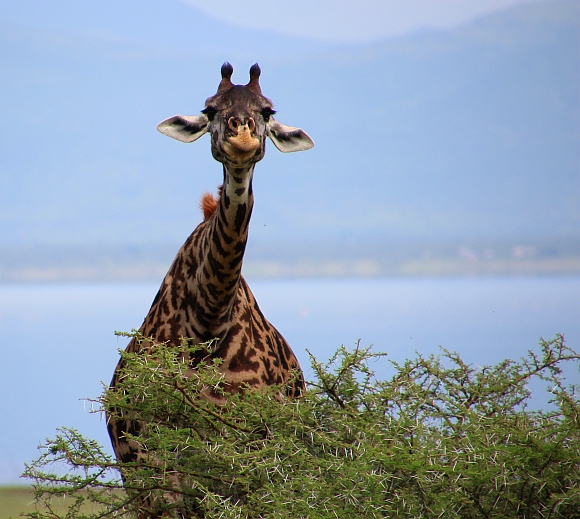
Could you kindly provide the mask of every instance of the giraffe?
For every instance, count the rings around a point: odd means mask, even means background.
[[[208,98],[200,115],[192,116],[177,115],[160,122],[157,128],[163,134],[186,143],[194,142],[208,132],[211,137],[212,156],[223,165],[223,183],[219,190],[219,199],[207,194],[201,199],[204,218],[178,252],[164,280],[140,329],[141,334],[155,342],[179,345],[183,337],[200,344],[218,338],[210,354],[199,352],[199,358],[190,359],[193,366],[204,357],[224,359],[220,366],[226,391],[235,392],[246,386],[257,388],[289,381],[294,370],[301,373],[298,361],[285,339],[265,318],[241,272],[254,199],[252,182],[255,165],[264,157],[267,136],[282,153],[306,150],[314,146],[312,139],[301,129],[284,125],[274,119],[275,110],[271,101],[262,95],[259,79],[261,71],[257,63],[250,68],[250,82],[245,85],[234,85],[231,81],[233,66],[226,62],[221,68],[221,79],[216,94]],[[116,457],[123,462],[136,461],[142,453],[138,444],[125,438],[126,431],[137,436],[142,425],[135,421],[108,419],[107,426]],[[300,375],[288,389],[288,396],[297,396],[304,390],[304,381]],[[115,389],[124,364],[120,359],[109,387]],[[133,337],[125,351],[138,353],[143,345]],[[214,392],[207,396],[219,403],[224,396]]]

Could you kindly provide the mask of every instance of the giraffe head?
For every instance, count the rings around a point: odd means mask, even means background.
[[[307,150],[314,146],[312,139],[301,129],[281,124],[272,117],[275,112],[271,101],[262,94],[259,82],[261,70],[257,63],[250,68],[250,82],[245,85],[234,85],[231,81],[233,66],[226,62],[221,69],[222,78],[216,94],[206,99],[204,111],[198,116],[174,116],[161,122],[157,127],[160,132],[183,142],[193,142],[208,132],[211,136],[212,154],[216,160],[226,165],[235,166],[249,165],[257,162],[263,158],[265,151],[265,141],[268,136],[281,152],[289,152]]]

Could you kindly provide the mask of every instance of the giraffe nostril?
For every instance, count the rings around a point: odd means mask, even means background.
[[[239,124],[238,120],[234,117],[230,117],[228,121],[228,125],[230,129],[235,130],[238,128]]]
[[[238,132],[248,130],[253,133],[256,127],[254,119],[252,117],[248,117],[244,123],[244,119],[233,116],[228,119],[228,127],[232,130]]]

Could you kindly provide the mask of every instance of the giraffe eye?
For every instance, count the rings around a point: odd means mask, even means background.
[[[269,107],[265,107],[267,108],[262,109],[261,114],[265,121],[266,122],[268,122],[271,116],[276,113],[276,111]]]
[[[216,108],[212,106],[209,106],[204,109],[200,112],[206,115],[209,121],[212,121],[217,112],[217,110]]]

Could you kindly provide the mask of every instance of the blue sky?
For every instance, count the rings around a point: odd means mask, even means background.
[[[359,240],[383,238],[428,240],[495,238],[577,234],[577,135],[578,117],[577,2],[539,0],[371,2],[324,2],[243,2],[243,9],[229,0],[199,5],[186,0],[0,0],[0,114],[6,123],[0,145],[0,238],[3,244],[181,243],[198,220],[197,199],[221,181],[221,170],[210,155],[206,139],[189,146],[166,139],[154,129],[159,121],[176,113],[196,114],[217,86],[220,64],[227,60],[234,64],[234,83],[245,83],[250,65],[258,60],[262,68],[262,88],[275,104],[280,122],[305,129],[317,143],[312,151],[284,156],[271,149],[259,168],[252,237],[255,242],[345,239],[345,232]],[[342,139],[345,116],[359,129]],[[537,211],[547,196],[560,201]],[[295,199],[301,199],[302,209],[296,212]]]
[[[448,29],[476,19],[480,16],[503,10],[520,4],[547,0],[361,0],[354,2],[350,0],[295,0],[288,2],[265,0],[221,0],[217,2],[207,2],[207,0],[181,0],[221,20],[240,27],[259,29],[267,28],[280,34],[332,42],[365,42],[395,36],[399,36],[423,29]]]

